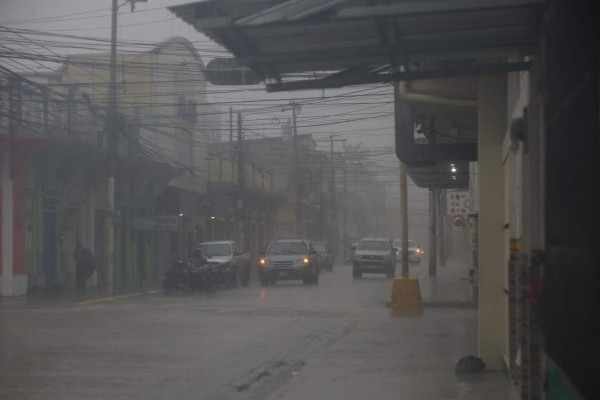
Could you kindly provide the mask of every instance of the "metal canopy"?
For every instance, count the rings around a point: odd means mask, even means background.
[[[411,120],[428,120],[424,130],[429,144],[415,144],[411,125],[404,127],[403,148],[398,149],[398,138],[402,133],[397,129],[397,155],[410,166],[408,172],[419,187],[468,187],[468,177],[448,173],[448,163],[454,161],[464,171],[467,162],[476,159],[476,99],[452,92],[452,84],[440,85],[421,90],[430,81],[456,82],[466,77],[469,88],[477,75],[525,70],[530,66],[526,58],[536,47],[536,33],[542,0],[209,0],[169,8],[178,16],[229,50],[241,64],[251,69],[264,80],[268,91],[282,91],[341,87],[351,85],[397,81],[409,82],[409,91],[404,99],[412,114]],[[456,130],[469,138],[449,140],[451,130]],[[471,101],[475,106],[459,104],[461,100]],[[430,100],[426,96],[447,98]]]
[[[238,60],[265,79],[268,90],[275,91],[345,86],[354,84],[430,78],[445,76],[502,72],[528,69],[529,63],[478,63],[477,59],[528,54],[533,45],[531,33],[535,26],[539,0],[449,0],[443,1],[407,0],[210,0],[169,8],[172,12],[228,49]],[[411,71],[410,65],[435,61],[468,60],[473,61],[467,65],[445,65],[427,70]],[[298,81],[293,74],[320,71],[325,78]],[[394,69],[402,64],[408,71],[399,73]]]

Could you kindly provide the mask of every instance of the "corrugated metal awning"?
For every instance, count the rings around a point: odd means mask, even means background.
[[[448,0],[444,1],[416,0],[212,0],[170,7],[175,14],[225,47],[243,64],[249,67],[266,80],[268,90],[304,89],[314,87],[335,87],[383,80],[399,66],[405,66],[405,79],[476,73],[480,71],[493,71],[523,69],[528,66],[523,63],[488,63],[481,60],[529,54],[535,44],[531,39],[537,26],[539,0]],[[298,80],[298,73],[321,72],[329,81],[310,80],[290,86],[284,83]]]
[[[432,148],[444,142],[463,144],[465,149],[454,153],[468,155],[454,160],[464,166],[467,161],[473,161],[473,145],[477,135],[477,97],[472,85],[476,75],[524,70],[529,68],[528,56],[536,49],[541,0],[210,0],[169,8],[178,16],[229,50],[241,64],[251,69],[264,80],[268,91],[278,91],[338,87],[371,83],[402,81],[416,82],[404,99],[410,108],[415,120],[435,121],[435,129],[424,130],[428,139],[439,133],[438,137],[429,143]],[[468,177],[448,175],[448,159],[439,151],[430,151],[431,159],[411,166],[409,172],[417,185],[425,187],[453,187],[468,185]],[[461,139],[453,140],[450,129],[460,133]],[[427,84],[448,77],[446,84]]]

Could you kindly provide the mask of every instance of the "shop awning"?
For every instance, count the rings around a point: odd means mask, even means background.
[[[429,159],[420,158],[418,176],[426,176],[424,168],[431,167],[431,173],[439,173],[438,163],[472,161],[476,135],[476,99],[470,96],[471,81],[476,75],[526,70],[530,67],[527,57],[536,46],[540,0],[261,0],[209,0],[169,8],[172,12],[229,50],[239,63],[251,69],[264,80],[268,91],[331,88],[372,83],[399,81],[425,83],[442,79],[464,78],[465,90],[460,87],[447,91],[453,85],[430,85],[425,92],[410,87],[405,98],[416,119],[426,116],[429,121],[439,120],[438,137],[451,136],[451,132],[440,132],[458,126],[461,131],[461,140],[444,140],[464,147],[457,159],[443,159],[444,151],[432,151]],[[475,106],[451,105],[453,100],[472,101]],[[429,103],[425,97],[415,98],[414,94],[425,94],[433,97]],[[454,179],[447,175],[448,187],[454,187]],[[423,146],[438,146],[442,140]],[[427,184],[417,178],[416,183],[421,186]],[[449,100],[444,104],[437,99]],[[406,154],[398,154],[402,160]]]

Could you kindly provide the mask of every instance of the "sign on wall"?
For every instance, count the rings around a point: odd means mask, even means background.
[[[467,191],[448,191],[447,194],[447,215],[464,215],[470,213],[470,193]]]

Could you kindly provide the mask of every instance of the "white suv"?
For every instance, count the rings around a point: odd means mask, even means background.
[[[356,246],[355,252],[353,258],[353,278],[361,278],[363,273],[385,273],[388,278],[393,278],[395,274],[396,262],[396,255],[397,249],[393,247],[392,243],[389,239],[375,238],[365,238],[360,240]]]

